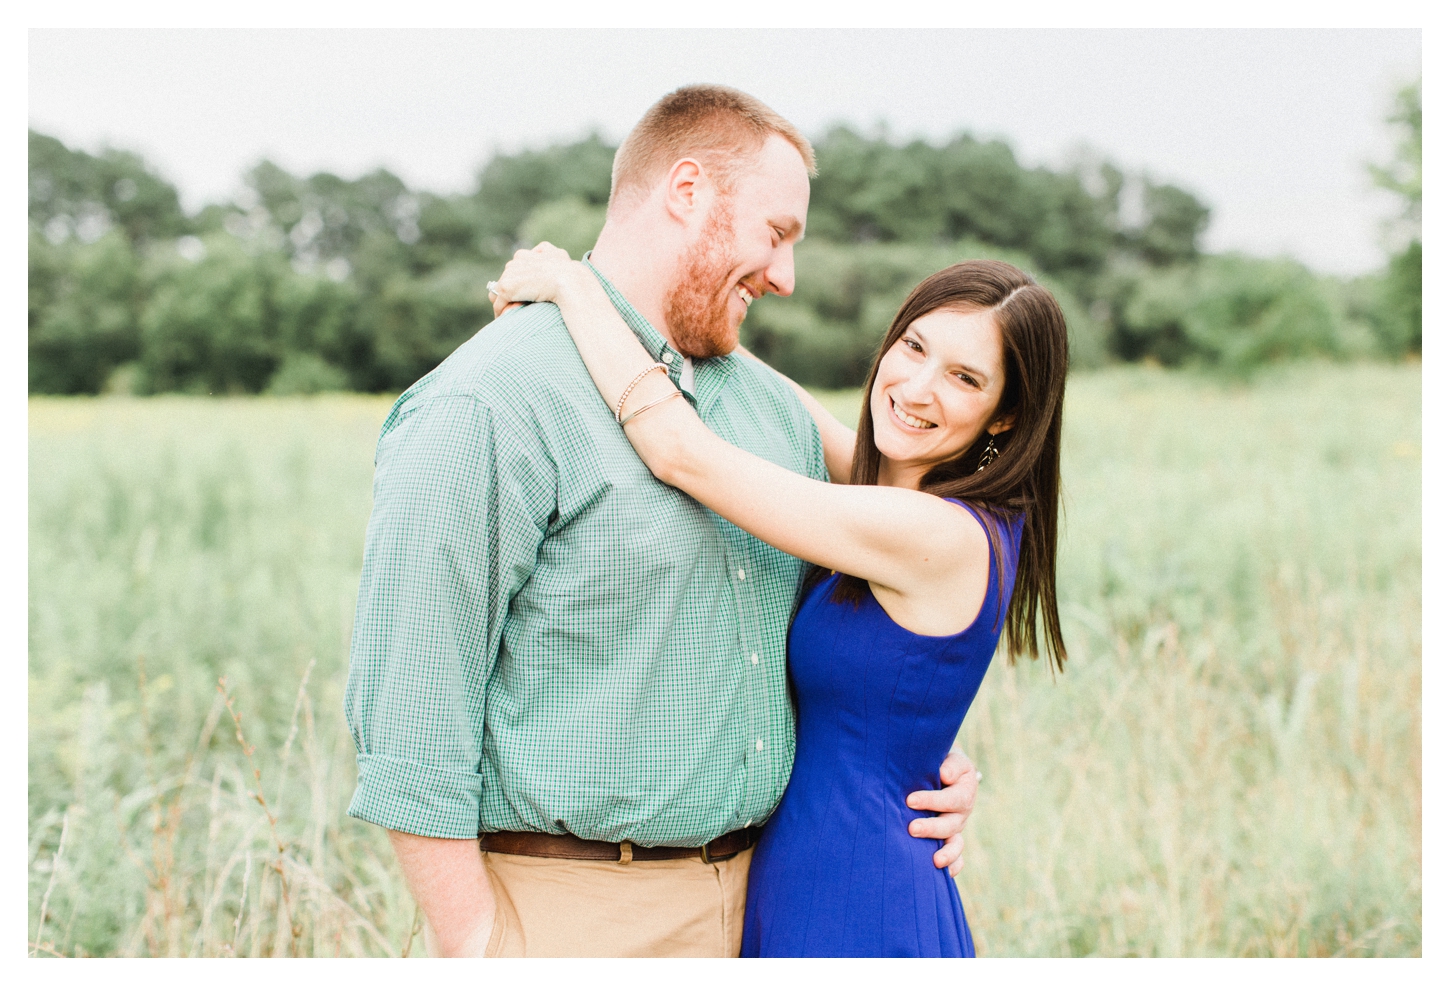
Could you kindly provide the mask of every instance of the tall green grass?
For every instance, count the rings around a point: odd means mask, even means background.
[[[961,738],[985,774],[959,883],[980,953],[990,955],[1412,955],[1420,952],[1420,369],[1362,365],[1281,370],[1246,387],[1138,368],[1076,376],[1069,385],[1060,592],[1071,659],[1056,682],[1041,665],[994,663]],[[30,402],[29,939],[35,954],[280,955],[417,954],[419,920],[380,831],[343,815],[356,775],[340,702],[377,432],[387,399],[331,396],[293,399],[35,399]],[[856,394],[833,394],[832,408],[854,422]]]

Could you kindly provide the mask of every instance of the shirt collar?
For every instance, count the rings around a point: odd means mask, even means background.
[[[606,294],[625,322],[647,351],[656,359],[668,367],[670,379],[693,399],[697,377],[693,372],[683,382],[680,375],[685,365],[685,357],[671,346],[657,329],[633,307],[623,295],[590,261],[591,251],[584,254],[582,261],[598,279]],[[698,371],[700,365],[695,363],[694,370]]]

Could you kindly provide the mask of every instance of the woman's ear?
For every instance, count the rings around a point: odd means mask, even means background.
[[[1009,430],[1015,425],[1016,416],[1015,412],[1006,415],[1000,418],[988,425],[987,430],[991,436],[995,436]]]

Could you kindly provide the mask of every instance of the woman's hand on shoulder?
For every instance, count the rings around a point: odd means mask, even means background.
[[[571,260],[568,252],[545,241],[531,249],[517,251],[496,282],[492,282],[490,293],[496,317],[517,304],[528,302],[556,302],[573,279],[588,273],[582,264]]]

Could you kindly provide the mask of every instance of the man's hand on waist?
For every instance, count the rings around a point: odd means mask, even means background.
[[[937,868],[948,868],[951,876],[956,876],[963,867],[962,856],[964,845],[961,833],[974,806],[979,777],[976,767],[967,755],[954,747],[940,768],[943,789],[912,792],[907,799],[907,806],[917,810],[938,812],[935,818],[916,819],[910,823],[909,832],[913,837],[943,840],[944,845],[935,852],[933,860]]]

